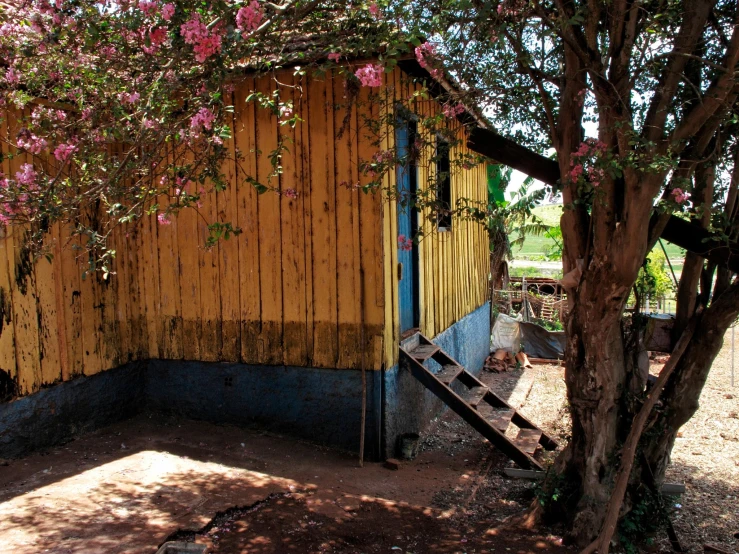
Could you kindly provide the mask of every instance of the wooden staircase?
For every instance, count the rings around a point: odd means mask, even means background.
[[[412,375],[502,452],[524,469],[543,469],[533,456],[539,444],[547,450],[554,450],[558,445],[553,439],[545,434],[534,424],[492,391],[438,346],[422,334],[418,333],[405,341],[400,350],[400,363],[411,371]],[[435,374],[423,364],[429,360],[433,360],[441,367]],[[518,427],[518,431],[514,438],[509,438],[506,431],[516,432],[512,426]]]

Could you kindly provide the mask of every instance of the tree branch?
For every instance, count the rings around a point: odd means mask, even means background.
[[[685,10],[682,24],[671,53],[671,58],[662,74],[653,99],[650,105],[645,122],[645,138],[653,143],[662,139],[669,106],[673,100],[688,58],[677,54],[694,52],[700,38],[708,16],[715,3],[710,0],[702,0],[693,2],[694,10]]]

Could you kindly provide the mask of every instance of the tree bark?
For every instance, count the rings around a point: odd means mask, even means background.
[[[607,263],[594,260],[583,275],[577,290],[571,294],[575,297],[574,308],[567,320],[566,368],[565,375],[573,424],[572,439],[558,461],[557,470],[575,490],[571,497],[573,505],[566,511],[575,515],[569,526],[569,541],[583,546],[592,540],[603,522],[615,469],[611,460],[619,440],[623,439],[621,412],[621,398],[626,380],[628,364],[625,355],[625,347],[621,324],[622,310],[628,294],[629,284],[618,280],[618,273]]]
[[[605,520],[601,532],[596,540],[583,550],[581,554],[590,554],[595,551],[601,554],[608,554],[610,543],[616,529],[620,512],[630,479],[638,445],[652,410],[657,403],[666,384],[690,341],[700,317],[699,312],[692,320],[677,343],[671,356],[663,368],[648,397],[640,409],[632,425],[621,453],[621,462],[613,492],[608,504]]]

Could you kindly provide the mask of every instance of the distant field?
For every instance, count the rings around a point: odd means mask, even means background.
[[[525,238],[523,245],[519,247],[514,247],[513,252],[514,258],[518,259],[535,260],[545,260],[546,252],[555,245],[554,240],[546,236],[532,236],[530,235]],[[551,205],[541,206],[534,209],[535,216],[542,220],[544,224],[554,226],[558,225],[562,212],[562,204],[557,205]],[[685,250],[665,241],[664,244],[669,258],[673,261],[680,260],[679,265],[682,266],[682,260]],[[678,269],[674,263],[673,266],[677,273]],[[655,248],[660,249],[659,245]]]

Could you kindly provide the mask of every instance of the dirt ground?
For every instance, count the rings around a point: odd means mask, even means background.
[[[507,530],[500,522],[526,508],[535,497],[535,483],[504,477],[503,468],[513,465],[451,412],[435,421],[430,433],[424,437],[419,456],[394,471],[372,462],[359,469],[355,456],[291,439],[233,427],[142,416],[82,437],[66,445],[0,466],[0,553],[27,554],[45,552],[57,554],[152,553],[167,539],[185,539],[208,545],[208,553],[455,553],[502,553],[567,552],[555,529],[541,530],[539,535]],[[739,531],[739,422],[738,387],[730,389],[730,345],[728,341],[709,376],[697,416],[685,427],[675,449],[667,480],[686,483],[687,492],[677,501],[673,521],[683,544],[691,552],[702,552],[705,542],[736,553],[739,542],[733,535]],[[562,367],[538,366],[531,370],[482,375],[485,381],[553,436],[564,442],[569,432]],[[660,539],[652,551],[669,552],[669,544]]]
[[[516,494],[498,495],[495,490],[505,479],[496,471],[509,461],[486,444],[456,416],[451,413],[437,422],[436,431],[428,436],[418,457],[395,471],[370,462],[360,469],[354,456],[290,439],[231,427],[142,416],[79,438],[60,448],[12,461],[0,468],[0,554],[153,553],[164,540],[182,538],[208,544],[210,553],[281,553],[285,552],[400,553],[566,552],[558,537],[496,530],[497,523],[528,505],[533,497],[529,483],[516,482]]]
[[[731,382],[732,365],[731,330],[726,335],[724,345],[714,363],[702,393],[698,413],[680,430],[666,477],[667,482],[686,484],[686,492],[671,503],[671,519],[684,550],[695,553],[703,552],[705,544],[717,546],[727,552],[739,552],[739,329],[735,337],[735,364],[733,389]],[[566,406],[566,389],[564,381],[564,370],[555,366],[536,366],[534,370],[537,374],[523,410],[529,417],[563,443],[567,440],[570,430],[570,421]],[[659,552],[671,552],[670,544],[665,536],[657,537],[653,550]],[[662,367],[662,363],[652,363],[651,372],[656,375]]]

